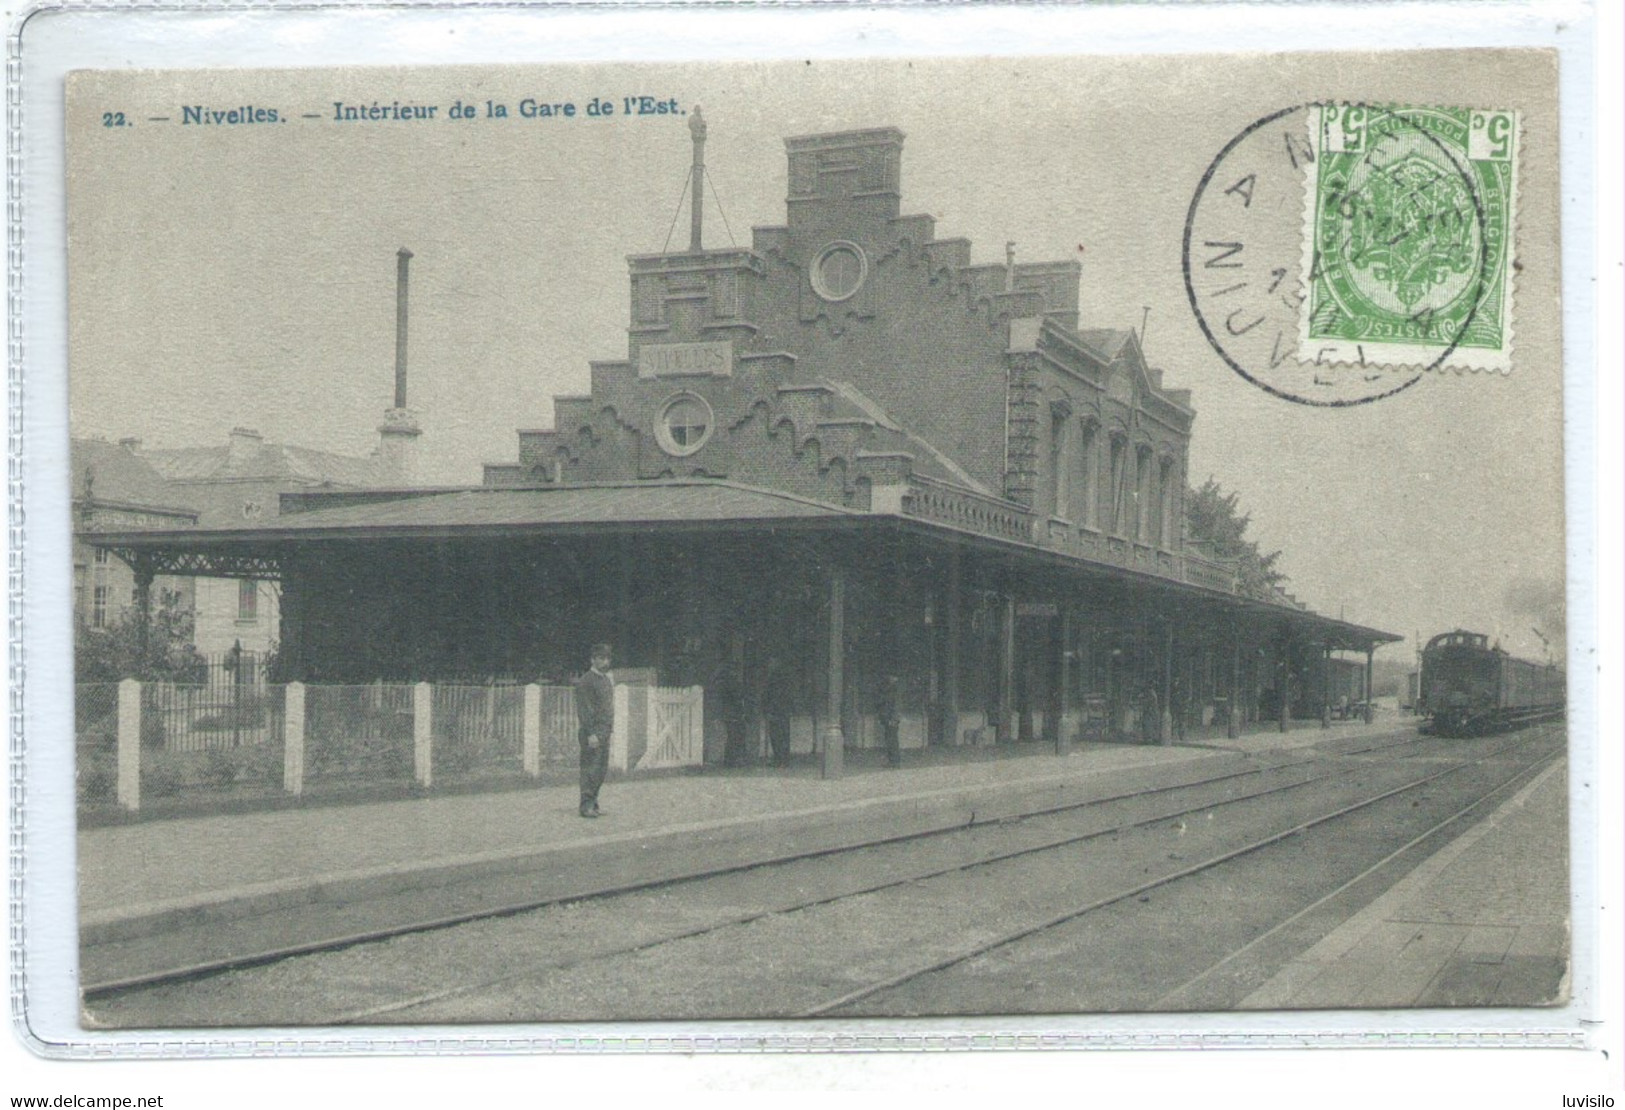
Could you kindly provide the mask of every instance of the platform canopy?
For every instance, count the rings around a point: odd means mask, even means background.
[[[1402,639],[1399,635],[1323,616],[1285,598],[1265,599],[1242,594],[1237,586],[1180,566],[1136,566],[1078,558],[1039,544],[917,516],[906,503],[892,513],[852,509],[714,478],[529,488],[477,488],[306,492],[284,496],[282,515],[239,527],[83,533],[84,542],[108,549],[148,574],[277,579],[289,555],[329,544],[394,546],[400,543],[582,538],[634,534],[644,538],[712,533],[764,539],[834,535],[879,537],[897,533],[973,552],[1010,576],[1064,587],[1068,579],[1107,581],[1128,589],[1143,589],[1148,603],[1192,602],[1215,612],[1245,613],[1283,623],[1301,636],[1337,649],[1361,650]]]

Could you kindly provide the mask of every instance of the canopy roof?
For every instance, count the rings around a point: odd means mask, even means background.
[[[481,487],[447,490],[363,491],[324,495],[337,505],[305,511],[285,511],[281,516],[235,527],[137,531],[97,535],[96,542],[109,546],[153,548],[182,544],[199,546],[258,541],[293,541],[343,537],[434,537],[553,530],[561,527],[782,522],[867,515],[786,494],[718,481],[674,480],[616,484],[519,488]]]
[[[535,487],[340,491],[290,495],[282,516],[243,526],[86,533],[83,539],[133,560],[147,560],[158,572],[223,576],[276,577],[281,556],[292,546],[329,541],[487,539],[584,535],[628,531],[840,531],[905,528],[976,547],[1018,572],[1080,571],[1286,621],[1337,647],[1398,641],[1398,635],[1132,568],[1086,561],[1029,543],[975,534],[903,514],[861,511],[716,479],[681,479],[613,484]],[[292,512],[301,502],[324,507]]]

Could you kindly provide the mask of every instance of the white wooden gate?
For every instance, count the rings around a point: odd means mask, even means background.
[[[663,767],[697,767],[705,758],[705,688],[698,686],[627,686],[629,697],[644,696],[646,712],[640,713],[645,731],[640,746],[634,741],[626,746],[631,770],[657,770]],[[639,717],[639,713],[629,713],[629,718]]]

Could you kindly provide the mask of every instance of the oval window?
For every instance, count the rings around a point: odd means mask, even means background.
[[[866,275],[867,265],[866,257],[857,245],[847,242],[837,242],[826,247],[815,262],[812,273],[812,283],[817,294],[826,300],[839,301],[851,297],[861,285]]]
[[[662,449],[667,453],[679,457],[693,454],[708,440],[714,425],[714,415],[708,403],[702,398],[693,394],[681,394],[668,401],[656,425],[656,435]]]

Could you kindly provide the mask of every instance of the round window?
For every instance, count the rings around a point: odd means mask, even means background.
[[[663,451],[674,456],[686,456],[698,451],[708,439],[714,426],[714,415],[708,403],[702,398],[693,394],[680,394],[667,402],[656,424],[656,437]]]
[[[857,245],[845,241],[833,243],[826,247],[816,259],[812,272],[812,283],[817,294],[826,300],[839,301],[851,297],[860,287],[866,275],[867,265],[866,257]]]

